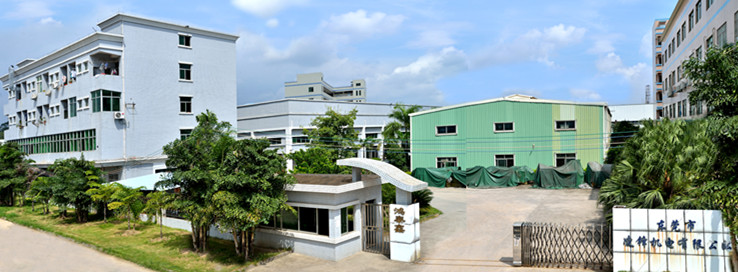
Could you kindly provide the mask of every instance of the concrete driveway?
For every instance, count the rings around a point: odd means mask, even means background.
[[[35,230],[14,224],[8,221],[0,219],[0,271],[151,271],[133,263],[105,254],[63,238],[48,233]]]
[[[337,262],[326,261],[298,254],[291,254],[263,266],[257,267],[252,271],[512,271],[516,272],[541,271],[541,268],[522,268],[512,267],[512,224],[519,221],[550,222],[573,224],[597,222],[603,219],[602,211],[596,207],[597,190],[583,190],[577,189],[555,190],[534,189],[527,185],[510,188],[491,189],[431,188],[434,193],[433,206],[444,212],[440,217],[421,223],[421,261],[415,264],[410,264],[391,261],[380,255],[363,252]],[[552,271],[571,271],[556,269]]]

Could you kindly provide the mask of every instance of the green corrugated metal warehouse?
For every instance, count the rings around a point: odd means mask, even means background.
[[[427,168],[457,166],[463,169],[476,166],[502,166],[525,165],[535,169],[539,163],[553,166],[562,165],[571,159],[579,159],[584,166],[589,161],[603,162],[609,143],[610,124],[611,116],[606,103],[584,103],[538,99],[534,97],[522,95],[513,95],[501,98],[443,107],[411,114],[411,168],[423,167]]]

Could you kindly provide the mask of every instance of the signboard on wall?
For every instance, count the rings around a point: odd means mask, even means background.
[[[712,210],[679,210],[614,208],[613,213],[613,261],[614,271],[731,271],[729,255],[733,249],[730,240],[729,230],[723,223],[721,211]]]

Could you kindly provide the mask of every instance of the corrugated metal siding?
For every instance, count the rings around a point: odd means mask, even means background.
[[[435,167],[436,157],[457,157],[459,166],[466,168],[478,165],[487,166],[494,165],[494,154],[515,154],[515,165],[527,165],[534,168],[540,163],[551,165],[555,163],[555,153],[576,153],[583,163],[594,161],[602,162],[602,106],[565,105],[541,103],[532,103],[505,101],[490,103],[452,109],[412,117],[412,143],[411,147],[413,167]],[[570,120],[577,119],[577,131],[554,131],[555,120]],[[440,125],[457,125],[457,135],[449,136],[435,136],[435,128]],[[514,133],[494,133],[495,122],[514,122]]]

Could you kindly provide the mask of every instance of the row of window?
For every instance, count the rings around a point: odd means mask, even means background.
[[[9,141],[19,144],[22,151],[28,154],[54,153],[67,152],[75,152],[96,150],[96,132],[94,128],[89,130],[86,130],[49,135],[12,140]]]
[[[262,225],[262,227],[291,230],[316,234],[326,236],[330,236],[329,210],[325,209],[302,207],[294,207],[298,214],[287,211],[283,211],[278,215],[271,218],[268,223]],[[341,234],[355,231],[354,220],[354,206],[348,206],[340,210],[341,224]]]
[[[559,121],[555,121],[555,130],[559,131],[576,130],[576,120],[561,120]],[[499,122],[494,124],[494,133],[514,132],[514,122]],[[436,126],[436,135],[457,135],[457,125],[445,125],[443,126]]]
[[[295,144],[301,144],[310,143],[310,140],[308,136],[293,136],[292,139],[292,143]],[[278,145],[283,144],[283,138],[279,137],[274,137],[276,138],[268,138],[268,139],[272,145]],[[368,139],[377,139],[378,137],[378,133],[367,133],[365,138]]]
[[[695,105],[688,104],[688,100],[685,99],[673,104],[668,105],[664,108],[665,110],[665,116],[671,118],[676,118],[692,116],[697,115],[701,115],[703,112],[703,107],[701,102],[699,102]],[[689,111],[686,109],[689,108]]]
[[[102,90],[91,91],[91,97],[87,96],[79,98],[75,97],[71,97],[67,99],[61,100],[59,104],[52,105],[48,104],[39,106],[34,110],[26,110],[17,112],[16,116],[8,116],[9,125],[25,126],[29,122],[38,122],[34,124],[44,124],[49,118],[61,116],[65,119],[76,117],[79,111],[90,109],[90,100],[92,100],[92,112],[109,111],[120,111],[120,99],[121,93],[112,91]]]
[[[494,157],[494,165],[500,167],[510,167],[515,166],[515,158],[514,154],[496,154]],[[436,157],[436,168],[454,167],[458,167],[458,161],[457,157]],[[555,156],[555,166],[559,167],[564,165],[570,161],[576,160],[576,153],[556,153]]]

